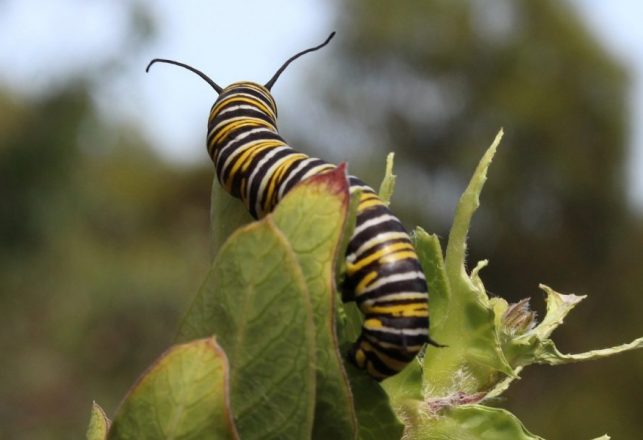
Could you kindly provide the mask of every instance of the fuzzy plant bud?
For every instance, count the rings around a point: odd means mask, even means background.
[[[529,309],[529,298],[525,298],[515,303],[510,304],[502,317],[501,323],[503,332],[513,336],[518,336],[523,334],[534,328],[536,320],[536,312]]]

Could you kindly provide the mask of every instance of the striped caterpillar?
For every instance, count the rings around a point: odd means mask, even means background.
[[[364,315],[361,334],[348,353],[349,359],[358,367],[364,369],[378,381],[398,372],[411,361],[427,342],[432,343],[428,335],[428,289],[418,258],[408,235],[401,223],[372,189],[355,176],[348,176],[351,195],[359,190],[356,225],[346,252],[346,274],[341,287],[344,301],[355,301]],[[277,79],[290,63],[301,56],[324,47],[334,35],[333,31],[324,43],[296,54],[286,61],[265,85],[244,81],[222,88],[200,71],[186,64],[166,59],[153,59],[147,67],[146,72],[156,62],[174,64],[194,72],[207,82],[219,95],[212,107],[208,122],[207,149],[216,169],[217,178],[228,193],[242,200],[253,217],[260,218],[272,211],[279,202],[296,184],[309,177],[332,170],[336,166],[319,159],[310,157],[290,147],[279,134],[276,125],[277,107],[270,91]]]

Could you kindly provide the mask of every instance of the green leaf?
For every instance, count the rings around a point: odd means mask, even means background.
[[[399,420],[391,408],[388,396],[382,387],[373,379],[364,372],[349,364],[347,370],[354,396],[359,426],[359,440],[398,440],[402,437],[403,431],[403,425]]]
[[[96,402],[92,402],[92,407],[89,424],[86,435],[87,440],[102,440],[106,439],[107,433],[110,425],[110,421],[103,410]]]
[[[504,349],[513,366],[522,367],[534,363],[556,365],[582,361],[599,359],[611,356],[627,351],[643,348],[643,338],[639,338],[629,343],[603,349],[599,349],[577,354],[562,354],[549,337],[556,328],[563,323],[564,319],[570,311],[586,297],[569,294],[563,295],[544,285],[540,285],[547,295],[546,299],[547,309],[545,317],[539,324],[529,331],[515,338],[511,339]]]
[[[336,309],[337,315],[337,333],[340,346],[353,342],[359,337],[364,317],[354,301],[346,303],[340,303]],[[350,201],[346,217],[346,221],[338,254],[336,268],[336,284],[339,286],[345,275],[346,263],[345,253],[354,230],[357,216],[357,210],[362,192],[359,190],[355,190],[350,195]]]
[[[353,403],[353,397],[343,365],[344,356],[340,353],[335,326],[335,314],[337,295],[335,291],[335,263],[338,258],[344,259],[345,247],[340,245],[342,234],[350,233],[352,226],[345,227],[349,205],[348,183],[344,166],[340,166],[333,171],[315,176],[296,186],[279,204],[273,215],[273,220],[284,234],[294,251],[303,272],[312,304],[316,338],[316,401],[313,434],[313,438],[326,439],[345,439],[357,438],[357,421]]]
[[[363,316],[355,302],[346,302],[348,303],[339,304],[337,312],[338,314],[338,338],[340,342],[340,346],[348,344],[350,346],[359,336],[362,330]]]
[[[503,136],[503,130],[500,130],[493,142],[480,161],[468,186],[459,201],[457,206],[453,224],[449,236],[445,261],[447,273],[449,272],[450,279],[458,280],[466,284],[470,283],[470,280],[466,273],[465,263],[466,247],[466,239],[472,217],[479,206],[479,197],[487,177],[487,172],[497,148]]]
[[[335,276],[336,284],[339,285],[345,276],[346,266],[346,260],[344,257],[354,230],[356,225],[357,211],[362,192],[359,188],[350,193],[350,200],[345,217],[344,227],[340,243],[338,247],[335,269]],[[345,166],[342,162],[339,167]]]
[[[406,366],[401,372],[384,380],[381,384],[384,389],[390,398],[394,407],[403,406],[407,400],[416,400],[420,401],[424,399],[422,392],[422,374],[421,359],[415,359]]]
[[[585,296],[579,296],[572,294],[564,295],[557,292],[542,283],[539,287],[546,292],[546,314],[544,318],[530,333],[534,334],[543,339],[549,337],[557,327],[561,325],[564,319],[574,307],[587,297]]]
[[[450,232],[445,258],[443,263],[437,239],[418,232],[418,252],[429,283],[431,294],[430,304],[432,325],[430,329],[432,338],[448,346],[444,348],[428,347],[424,359],[424,386],[434,396],[446,396],[455,392],[475,393],[493,386],[501,374],[512,376],[514,372],[502,353],[495,323],[495,314],[478,275],[484,263],[479,264],[469,277],[465,268],[466,239],[472,217],[479,205],[479,196],[486,179],[487,171],[502,136],[502,129],[481,160],[467,188],[461,197],[456,210],[454,222]]]
[[[414,244],[429,287],[430,315],[430,331],[439,333],[448,316],[449,304],[451,293],[448,278],[446,273],[444,259],[442,255],[442,249],[438,237],[433,234],[429,234],[423,229],[417,226],[414,236]]]
[[[380,185],[379,192],[379,197],[388,205],[390,205],[390,201],[394,191],[396,179],[396,175],[393,174],[394,153],[387,154],[385,175]]]
[[[142,376],[130,391],[118,410],[108,434],[108,439],[191,439],[214,438],[221,439],[238,438],[230,415],[227,388],[229,373],[226,357],[214,338],[207,338],[188,343],[174,346],[161,356]]]
[[[417,419],[421,421],[405,433],[408,440],[445,440],[449,439],[466,440],[543,440],[542,438],[530,433],[514,415],[504,409],[488,407],[480,405],[462,405],[445,409],[438,415]]]
[[[215,175],[212,182],[210,210],[210,254],[212,259],[214,259],[222,245],[233,232],[238,228],[253,221],[253,219],[246,208],[240,200],[232,196],[225,191]]]
[[[535,362],[550,365],[557,365],[590,360],[596,360],[608,357],[628,351],[643,348],[643,336],[630,342],[616,346],[602,349],[591,350],[586,352],[574,354],[564,354],[558,351],[554,343],[550,340],[544,341],[539,350],[535,354]]]
[[[311,306],[305,280],[297,258],[283,233],[275,225],[270,215],[261,221],[253,223],[236,231],[221,248],[205,281],[183,321],[179,331],[179,340],[188,340],[210,334],[216,334],[229,359],[232,412],[241,438],[309,438],[312,430],[315,384],[314,355],[314,332]]]

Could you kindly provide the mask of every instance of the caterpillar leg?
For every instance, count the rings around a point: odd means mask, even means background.
[[[367,317],[363,324],[362,333],[349,352],[349,358],[356,366],[365,370],[378,381],[395,374],[402,370],[422,349],[428,338],[428,317],[416,317],[414,318],[377,316],[379,317]]]

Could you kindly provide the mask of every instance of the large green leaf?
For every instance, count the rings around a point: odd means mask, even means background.
[[[236,231],[221,248],[203,285],[199,291],[179,330],[179,340],[188,340],[215,333],[228,356],[231,368],[230,383],[232,411],[241,438],[309,438],[312,430],[315,386],[313,318],[308,291],[298,260],[285,236],[268,216],[262,221],[253,223]]]
[[[477,273],[482,265],[473,270],[471,275],[467,274],[465,262],[466,252],[466,239],[472,217],[479,205],[479,196],[486,179],[487,171],[502,136],[501,131],[481,160],[468,186],[459,201],[450,233],[443,265],[436,238],[427,237],[420,233],[416,245],[430,284],[431,297],[436,299],[435,310],[431,302],[432,318],[431,335],[433,339],[448,346],[444,348],[428,347],[424,359],[424,387],[436,396],[445,396],[456,390],[472,393],[492,386],[501,374],[512,376],[514,372],[504,357],[494,319],[495,315]]]
[[[313,308],[316,340],[316,396],[313,438],[324,439],[351,439],[357,436],[357,423],[350,386],[343,365],[343,357],[339,350],[335,326],[336,298],[334,272],[338,252],[343,256],[344,249],[338,245],[346,222],[349,203],[348,184],[344,167],[340,166],[336,170],[316,176],[296,186],[280,203],[273,215],[273,220],[287,238],[295,253],[303,271]]]
[[[117,412],[108,434],[108,439],[192,439],[215,438],[219,439],[238,438],[230,415],[227,384],[229,372],[226,357],[214,338],[206,338],[174,346],[161,356],[141,377],[127,395]]]
[[[512,414],[504,409],[487,407],[479,405],[461,405],[445,409],[442,413],[431,418],[427,417],[418,421],[407,433],[408,439],[437,440],[543,440],[542,438],[528,432],[519,420]]]

